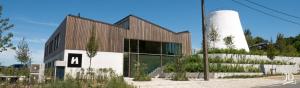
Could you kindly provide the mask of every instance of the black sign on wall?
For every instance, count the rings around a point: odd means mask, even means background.
[[[81,67],[82,63],[82,54],[78,54],[70,53],[68,55],[68,65],[67,63],[68,67]]]

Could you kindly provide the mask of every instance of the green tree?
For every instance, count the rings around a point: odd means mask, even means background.
[[[300,40],[298,40],[293,43],[293,44],[296,49],[297,49],[298,53],[300,53]]]
[[[244,32],[245,37],[248,44],[248,46],[250,46],[254,45],[253,40],[252,34],[250,30],[251,29],[245,29]]]
[[[94,26],[93,25],[91,32],[90,31],[91,35],[89,39],[87,44],[86,45],[86,51],[87,55],[90,59],[89,68],[89,72],[91,72],[91,64],[92,58],[96,56],[98,48],[98,44],[96,38],[96,30]]]
[[[285,53],[286,45],[287,45],[285,39],[284,40],[284,35],[280,33],[277,35],[276,45],[278,49],[280,52],[281,53]]]
[[[213,50],[215,48],[215,44],[218,40],[219,42],[219,35],[217,31],[216,32],[217,27],[216,29],[215,25],[212,25],[211,29],[208,36],[209,36],[209,39],[212,43],[213,41],[213,48],[212,46]]]
[[[299,34],[295,37],[295,41],[300,41],[300,34]]]
[[[293,40],[292,43],[288,43],[292,45],[296,48],[298,53],[300,53],[300,34],[296,35],[298,36],[292,37],[294,39],[290,39]],[[289,42],[290,42],[290,41],[289,40]]]
[[[267,43],[269,42],[261,37],[257,36],[252,40],[254,41],[251,41],[255,44],[263,43]]]
[[[230,49],[233,49],[235,47],[233,42],[233,38],[235,38],[231,35],[226,37],[222,40],[224,41],[226,46]]]
[[[269,43],[271,44],[268,44],[267,49],[267,56],[270,60],[274,60],[274,59],[276,55],[276,48],[272,45],[274,44]]]
[[[285,51],[285,56],[297,56],[298,54],[297,49],[292,45],[287,45]]]
[[[24,37],[18,44],[16,52],[16,57],[17,61],[21,62],[21,64],[24,64],[22,65],[27,66],[29,63],[30,65],[30,58],[31,60],[30,51],[27,41],[26,41]]]
[[[284,40],[285,40],[287,45],[292,45],[295,41],[296,39],[293,37],[287,37],[289,38],[284,38]]]
[[[14,27],[14,25],[9,23],[9,18],[2,18],[2,9],[3,11],[1,4],[0,6],[0,52],[6,51],[6,50],[10,48],[11,49],[15,49],[15,47],[13,45],[11,39],[12,41],[13,34],[10,32],[8,31]]]

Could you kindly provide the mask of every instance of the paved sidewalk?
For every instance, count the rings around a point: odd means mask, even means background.
[[[197,79],[192,79],[189,81],[174,81],[157,78],[153,78],[152,81],[144,81],[146,82],[140,81],[132,81],[132,78],[125,78],[126,81],[131,84],[135,85],[139,88],[272,88],[276,86],[276,88],[283,88],[281,87],[283,86],[292,85],[292,87],[283,87],[284,88],[294,88],[295,85],[297,87],[295,88],[300,88],[300,87],[298,87],[300,84],[300,80],[296,81],[298,82],[297,85],[292,84],[282,85],[283,82],[283,78],[282,76],[278,76],[276,77],[272,77],[254,78],[250,78],[244,79],[240,78],[234,79],[210,79],[210,81],[206,81]]]
[[[283,85],[282,83],[275,84],[271,85],[261,86],[252,87],[255,88],[300,88],[300,75],[296,75],[295,77],[296,81],[296,84],[291,83]],[[281,80],[285,77],[283,76],[276,76],[274,77],[267,77],[270,79],[276,79],[274,80],[278,79],[276,80],[280,79]]]

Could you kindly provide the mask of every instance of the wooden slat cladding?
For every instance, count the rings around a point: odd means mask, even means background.
[[[181,43],[182,45],[182,53],[185,55],[190,55],[191,53],[191,46],[190,33],[188,32],[177,33],[173,32],[147,21],[142,19],[135,16],[129,16],[129,22],[130,28],[128,31],[127,29],[127,35],[126,33],[125,37],[131,39],[136,39],[153,41],[166,42],[170,42]]]
[[[114,26],[120,27],[125,29],[129,29],[129,17],[127,17],[115,23]]]
[[[183,48],[182,52],[183,54],[190,55],[192,53],[191,44],[191,40],[190,33],[185,32],[183,33],[179,33],[177,37],[182,45],[182,50]]]
[[[135,39],[151,41],[165,42],[182,43],[182,53],[185,55],[191,55],[191,44],[190,33],[188,32],[175,33],[160,26],[135,16],[128,16],[122,20],[114,24],[110,24],[81,17],[69,15],[65,19],[54,33],[49,39],[48,41],[54,38],[57,33],[61,34],[61,43],[60,41],[61,47],[56,52],[61,51],[65,49],[76,50],[84,50],[91,34],[90,32],[93,27],[96,29],[96,36],[99,47],[98,51],[109,52],[124,52],[124,39]],[[51,53],[50,56],[45,56],[45,60],[47,57],[51,57],[51,55],[55,55],[55,53]],[[49,46],[49,41],[45,44]]]
[[[63,51],[65,47],[64,48],[65,43],[65,39],[63,38],[65,38],[66,30],[66,22],[67,22],[65,18],[64,20],[55,31],[49,38],[45,44],[44,55],[44,61],[48,59],[50,57],[52,57],[57,54]],[[59,40],[57,49],[52,52],[49,52],[51,40],[52,42],[58,34],[59,36]]]
[[[111,25],[98,22],[84,19],[80,19],[77,17],[69,16],[67,19],[67,24],[66,39],[66,43],[65,45],[66,49],[81,50],[85,50],[85,48],[90,36],[91,36],[91,29],[94,27],[96,30],[96,38],[99,45],[99,51],[112,52],[122,52],[123,50],[123,35],[122,31],[126,29],[121,29],[117,27]]]

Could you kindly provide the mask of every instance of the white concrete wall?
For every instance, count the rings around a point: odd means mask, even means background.
[[[263,73],[254,73],[240,72],[236,73],[238,72],[210,72],[209,77],[210,78],[216,78],[214,79],[219,78],[221,78],[229,76],[233,76],[246,75],[250,76],[259,75],[263,75]],[[200,79],[198,78],[202,79],[204,78],[204,74],[201,72],[202,73],[196,72],[187,72],[186,75],[189,79]],[[163,73],[166,79],[170,79],[176,74],[173,72],[171,73]]]
[[[74,77],[75,77],[77,72],[80,72],[82,68],[86,71],[89,67],[90,60],[86,53],[86,51],[82,50],[65,50],[64,53],[64,61],[63,61],[65,65],[65,75],[68,74],[73,76]],[[91,68],[95,69],[104,68],[112,68],[116,74],[121,75],[123,74],[123,53],[109,52],[97,52],[97,54],[96,56],[92,58],[91,64]],[[68,56],[69,52],[70,53],[82,54],[82,64],[81,68],[69,67],[67,66]]]
[[[231,58],[231,57],[236,60],[241,58],[242,57],[247,59],[251,59],[266,60],[271,60],[265,55],[249,55],[239,54],[241,55],[235,54],[209,54],[208,57],[215,57],[217,56],[223,58]],[[300,57],[293,57],[279,56],[275,56],[274,60],[284,61],[289,62],[293,62],[299,65],[300,65]],[[202,56],[202,54],[198,54],[201,56]]]
[[[45,78],[44,74],[45,72],[45,65],[44,64],[40,64],[39,75],[38,83],[39,82],[43,82],[43,81]]]
[[[223,40],[226,37],[232,35],[233,37],[234,48],[237,49],[244,49],[247,51],[249,51],[248,45],[244,35],[243,29],[241,24],[238,12],[231,10],[221,10],[217,11],[211,12],[208,18],[207,23],[208,21],[208,27],[207,25],[208,30],[207,35],[209,34],[212,28],[214,28],[217,32],[219,34],[218,41],[214,42],[209,41],[208,43],[209,47],[218,48],[222,49],[223,48],[228,48]]]
[[[263,66],[266,73],[270,73],[270,70],[272,67],[273,66],[273,69],[276,69],[276,73],[285,73],[289,72],[294,73],[300,72],[300,66],[299,68],[300,62],[300,57],[288,57],[280,56],[276,56],[274,60],[284,61],[289,62],[293,62],[297,64],[293,65],[266,65]],[[234,54],[209,54],[208,57],[212,57],[229,58],[233,58],[234,60],[243,59],[241,58],[252,59],[263,60],[267,60],[271,61],[267,56],[263,55],[246,55],[240,54],[242,55]],[[259,66],[257,63],[256,65],[250,64],[239,64],[245,66],[250,66],[248,65],[259,67]],[[198,54],[201,56],[202,56],[202,54]]]
[[[228,77],[233,76],[239,76],[243,75],[252,76],[256,76],[260,75],[260,76],[264,74],[262,73],[240,73],[226,72],[228,73],[224,72],[216,72],[218,73],[214,73],[213,72],[214,76],[215,79],[220,78]]]
[[[256,67],[261,69],[262,71],[263,72],[267,74],[270,74],[271,73],[271,69],[276,69],[276,72],[272,71],[275,73],[281,74],[286,73],[298,73],[300,69],[299,68],[297,65],[274,65],[266,64],[262,65],[258,64],[238,64],[238,65],[246,67],[247,66],[251,66]],[[231,65],[235,65],[237,64],[224,63],[222,64]]]

